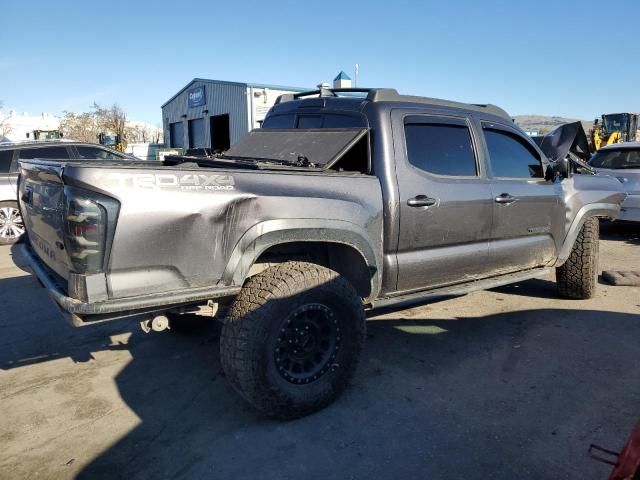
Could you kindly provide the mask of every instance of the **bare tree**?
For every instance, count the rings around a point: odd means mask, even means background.
[[[3,137],[7,135],[12,132],[12,127],[9,122],[10,114],[5,114],[3,111],[3,103],[4,102],[0,101],[0,137]]]
[[[158,143],[162,135],[162,129],[154,125],[143,123],[137,123],[131,122],[126,126],[125,134],[128,142],[133,143]]]
[[[106,132],[111,132],[120,136],[121,141],[126,142],[126,124],[127,120],[126,115],[120,106],[116,102],[110,107],[106,108],[94,102],[92,109],[97,123],[102,130]]]
[[[97,143],[98,139],[98,135],[101,131],[94,115],[92,112],[77,113],[65,111],[63,117],[60,122],[60,129],[64,134],[66,138],[84,142]]]
[[[151,143],[159,143],[162,136],[162,128],[139,122],[128,122],[126,114],[118,104],[106,107],[94,102],[89,112],[79,113],[65,111],[60,124],[60,130],[64,133],[65,137],[80,141],[97,143],[99,133],[118,134],[122,143],[132,142]]]

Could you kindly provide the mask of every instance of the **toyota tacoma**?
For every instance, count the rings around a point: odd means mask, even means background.
[[[543,151],[516,126],[505,111],[497,107],[401,95],[392,89],[324,89],[281,97],[268,114],[263,125],[221,155],[205,157],[169,157],[160,163],[121,161],[93,163],[70,160],[20,160],[19,203],[28,236],[27,253],[32,269],[65,315],[77,326],[132,316],[179,324],[180,316],[204,304],[217,304],[222,326],[220,345],[221,363],[228,380],[242,397],[267,415],[280,418],[298,418],[328,405],[342,392],[352,378],[365,341],[365,311],[382,307],[390,307],[522,281],[555,270],[560,295],[580,299],[594,296],[598,268],[598,217],[616,218],[625,193],[616,178],[574,174],[568,156],[551,163]]]

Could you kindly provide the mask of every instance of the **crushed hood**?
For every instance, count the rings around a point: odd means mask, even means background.
[[[560,126],[543,136],[532,137],[533,139],[550,161],[555,162],[565,158],[570,152],[585,162],[590,158],[590,152],[587,137],[580,121],[566,124]]]

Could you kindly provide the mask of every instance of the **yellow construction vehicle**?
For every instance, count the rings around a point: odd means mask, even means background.
[[[119,134],[103,132],[98,134],[98,138],[99,144],[112,148],[116,150],[124,153],[126,145]]]
[[[601,123],[599,119],[595,119],[593,128],[591,132],[591,139],[593,150],[597,150],[602,147],[618,143],[625,142],[640,141],[640,114],[626,113],[616,113],[614,114],[605,114],[601,115]]]
[[[60,130],[33,130],[31,133],[33,140],[45,140],[56,139],[60,139],[64,136]],[[27,139],[31,139],[30,138],[30,132],[26,134]]]

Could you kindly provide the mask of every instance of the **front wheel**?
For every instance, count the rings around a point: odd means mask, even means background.
[[[599,253],[599,218],[591,217],[585,221],[572,248],[570,255],[566,262],[556,269],[556,280],[560,294],[565,297],[575,299],[585,299],[592,298],[595,294],[597,282]]]
[[[355,371],[365,341],[365,317],[361,300],[352,285],[335,271],[315,264],[303,262],[286,262],[267,269],[249,279],[232,305],[222,328],[220,346],[222,367],[233,387],[251,404],[267,415],[275,418],[290,419],[307,415],[328,405],[344,390]]]
[[[16,243],[24,233],[24,225],[17,203],[9,201],[0,202],[0,245],[8,245]]]

